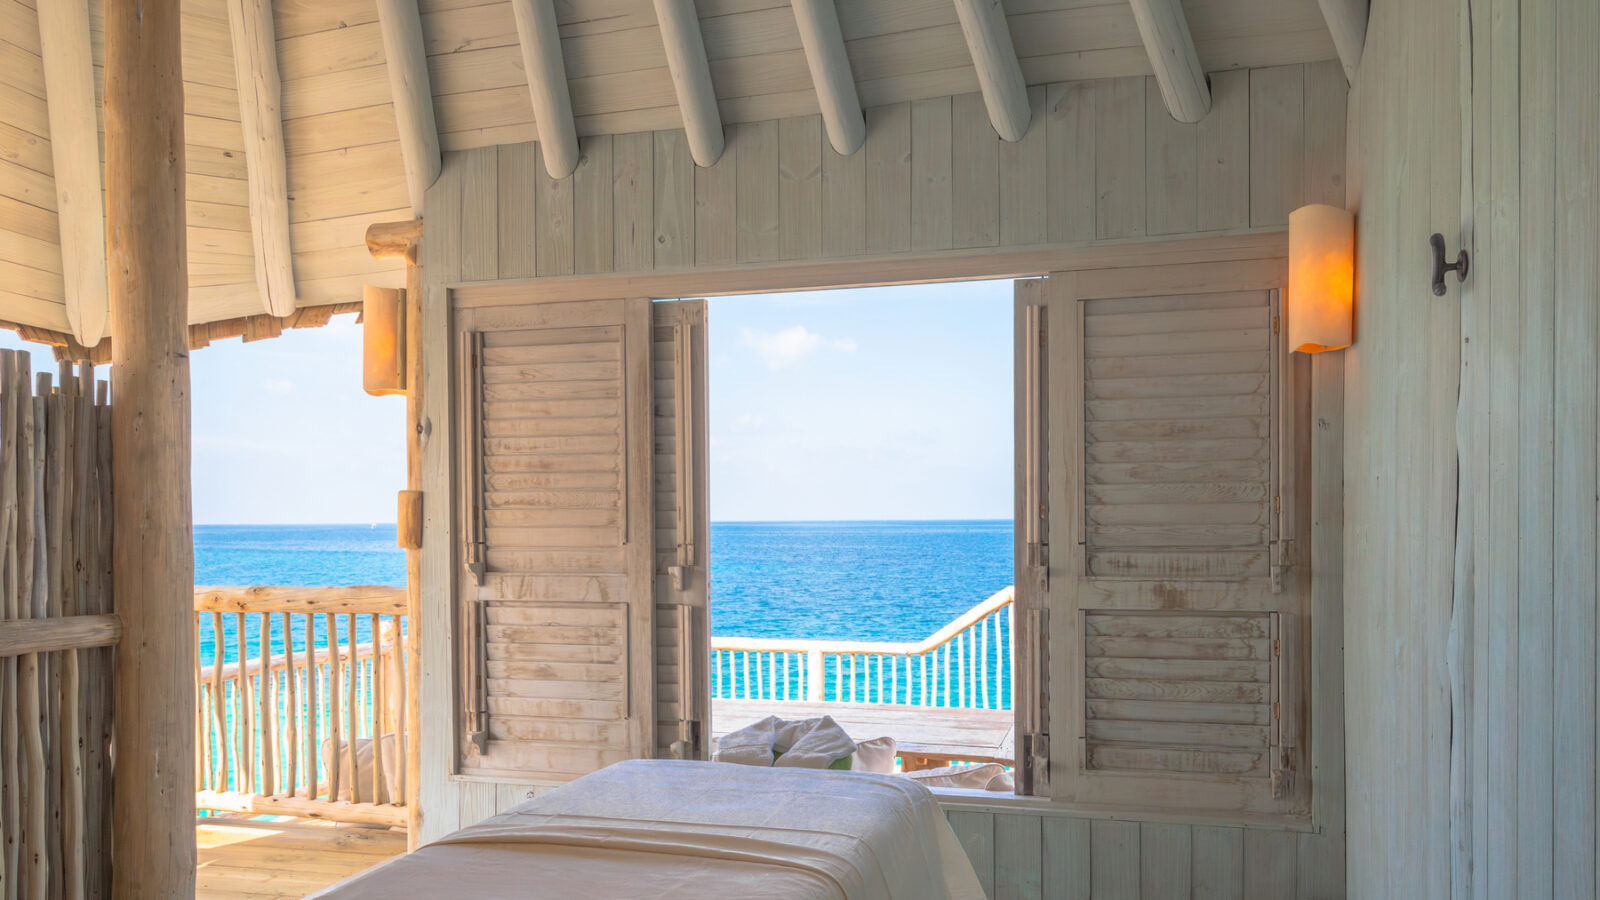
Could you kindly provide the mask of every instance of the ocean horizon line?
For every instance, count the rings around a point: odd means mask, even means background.
[[[713,519],[710,524],[755,525],[810,525],[864,524],[981,523],[1013,523],[1014,518],[968,517],[940,517],[936,518],[870,518],[848,519]],[[221,522],[215,523],[194,523],[194,528],[257,528],[268,527],[329,528],[396,528],[396,522]]]

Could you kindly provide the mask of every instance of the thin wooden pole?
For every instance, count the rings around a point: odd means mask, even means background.
[[[11,350],[0,351],[0,555],[0,564],[5,568],[0,584],[0,619],[20,618],[16,584],[16,547],[20,539],[17,530],[19,505],[17,467],[20,406],[16,353]],[[18,659],[14,657],[0,658],[0,899],[17,900],[20,872],[21,792],[18,733],[23,724],[18,715]]]
[[[299,774],[299,739],[298,730],[301,711],[298,700],[296,659],[290,613],[280,613],[280,623],[286,651],[285,677],[287,694],[287,763],[284,786],[288,795],[292,797],[296,794]]]
[[[19,523],[18,433],[26,388],[18,385],[20,371],[14,350],[0,351],[0,455],[0,529],[4,534],[0,563],[4,563],[3,594],[0,598],[0,618],[13,619],[22,617],[16,582],[16,548],[20,542]],[[17,657],[0,658],[0,896],[7,900],[17,900],[21,873],[21,795],[23,788],[19,763],[19,730],[27,724],[19,717],[19,670]]]
[[[195,889],[196,842],[192,784],[194,705],[171,700],[192,694],[191,656],[194,571],[191,504],[187,252],[185,234],[185,155],[180,0],[108,0],[105,6],[105,154],[113,366],[114,583],[125,636],[117,646],[116,763],[113,820],[126,826],[113,829],[114,895],[125,900],[192,896]]]
[[[237,662],[235,677],[234,714],[235,727],[239,740],[239,757],[241,764],[236,780],[235,790],[243,792],[253,792],[256,784],[256,758],[253,717],[250,702],[250,682],[247,669],[249,656],[245,613],[238,613],[234,615]]]
[[[384,772],[382,748],[383,724],[382,716],[386,703],[381,667],[382,653],[382,641],[378,614],[371,614],[370,619],[372,652],[369,682],[371,693],[369,716],[373,755],[372,803],[382,802],[384,792],[382,788]]]
[[[259,657],[260,671],[257,697],[260,719],[258,726],[260,746],[261,770],[261,783],[257,792],[269,796],[276,793],[275,765],[275,679],[272,672],[271,641],[271,613],[263,613],[256,618],[260,622],[259,641]]]
[[[226,689],[222,674],[225,649],[222,612],[212,612],[213,634],[213,660],[211,682],[211,697],[214,716],[217,750],[215,789],[219,791],[229,791],[231,771],[225,693]]]
[[[307,799],[316,799],[319,779],[318,758],[316,751],[319,717],[319,708],[316,673],[315,615],[307,613],[303,618],[303,628],[305,652],[306,731],[304,737],[304,748],[306,772]]]
[[[421,662],[420,641],[422,566],[422,551],[420,546],[406,548],[407,614],[404,626],[406,721],[403,727],[405,763],[402,769],[401,795],[408,808],[408,844],[411,851],[417,848],[421,831],[421,811],[418,799],[421,777],[421,697],[420,680]],[[423,275],[421,266],[412,263],[407,266],[406,309],[406,428],[407,489],[417,494],[418,513],[423,513],[422,447],[424,386],[422,325]]]
[[[356,744],[359,731],[359,695],[358,691],[359,665],[356,636],[356,618],[354,614],[346,614],[348,660],[346,674],[348,733],[346,740],[346,755],[350,768],[351,802],[362,802]],[[339,649],[335,646],[336,658]]]
[[[112,680],[115,648],[96,650],[98,661],[95,677],[99,716],[90,734],[93,744],[96,779],[92,804],[93,816],[90,821],[90,841],[100,851],[92,854],[86,886],[90,897],[109,897],[112,889],[111,874],[112,854],[106,851],[111,845],[112,788],[111,751],[114,723],[114,687]],[[96,612],[113,613],[112,535],[114,526],[112,495],[112,429],[109,382],[100,380],[96,385],[95,429],[96,433],[96,535],[95,582]]]
[[[325,615],[327,643],[330,651],[327,676],[329,700],[328,711],[331,752],[327,754],[329,790],[328,800],[338,801],[341,787],[340,754],[342,739],[340,700],[341,673],[336,615],[330,613]]]
[[[23,731],[27,761],[27,819],[24,825],[26,843],[23,855],[27,868],[25,897],[45,898],[49,891],[48,874],[51,856],[45,839],[50,801],[44,743],[46,711],[41,692],[48,675],[38,653],[23,657],[21,682]],[[32,560],[24,570],[29,609],[23,618],[42,618],[48,613],[47,587],[42,560],[48,541],[38,539],[45,532],[44,463],[46,447],[45,398],[34,396],[31,404],[33,408],[31,481],[32,485]]]

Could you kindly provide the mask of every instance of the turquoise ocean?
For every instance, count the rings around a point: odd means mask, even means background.
[[[923,639],[963,612],[1013,581],[1012,523],[1008,520],[935,521],[723,522],[711,524],[711,621],[713,634],[729,636],[900,641]],[[203,525],[195,527],[196,585],[403,585],[405,555],[396,546],[392,525]],[[208,665],[214,656],[209,621],[202,621],[202,658]],[[234,659],[236,638],[225,621],[225,662]],[[368,640],[368,623],[358,619],[358,640]]]

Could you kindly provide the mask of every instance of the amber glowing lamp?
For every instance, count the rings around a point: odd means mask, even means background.
[[[1295,209],[1289,216],[1289,255],[1287,333],[1290,350],[1311,353],[1342,349],[1352,344],[1355,230],[1353,213],[1335,206],[1315,204]]]
[[[363,386],[366,392],[374,396],[405,393],[403,348],[404,324],[404,290],[364,285],[362,310],[363,336]]]

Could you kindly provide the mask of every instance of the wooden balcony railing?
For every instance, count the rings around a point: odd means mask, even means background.
[[[403,587],[202,587],[195,590],[197,661],[197,806],[202,809],[322,817],[340,821],[405,826],[407,793],[405,599]]]
[[[712,697],[726,699],[803,700],[824,702],[902,704],[952,708],[1011,709],[1012,614],[1014,591],[1009,586],[982,601],[923,641],[902,643],[712,637]]]

